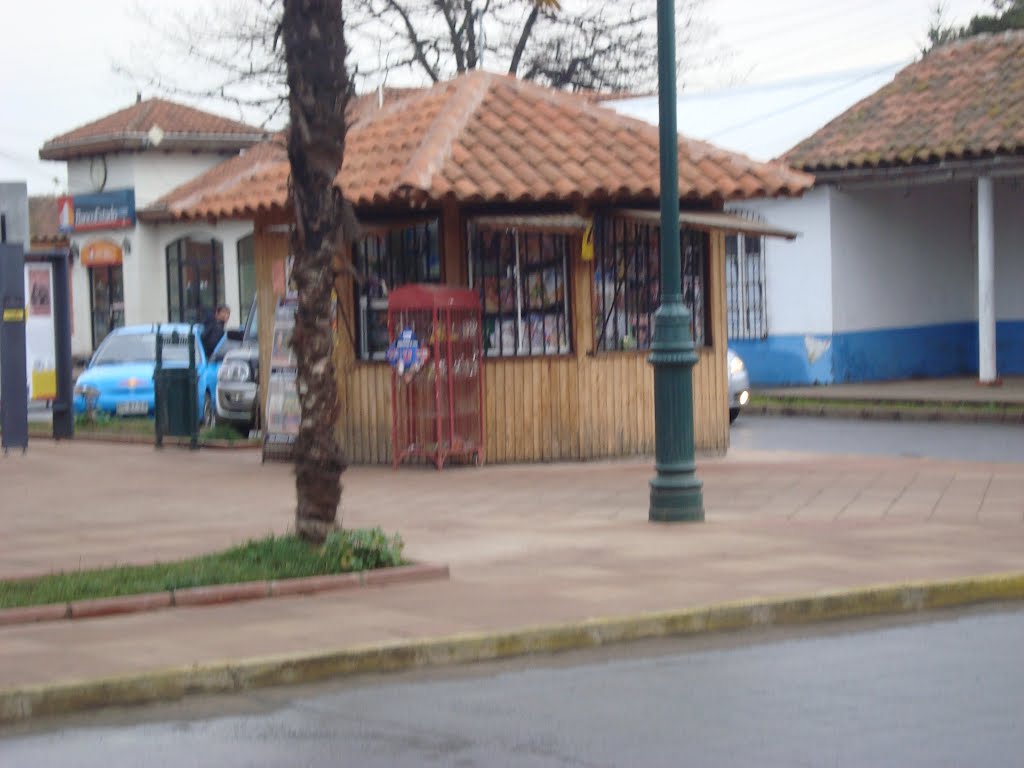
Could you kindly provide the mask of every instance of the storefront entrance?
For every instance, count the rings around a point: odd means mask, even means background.
[[[94,350],[113,329],[124,326],[124,287],[122,263],[122,251],[120,247],[108,241],[97,241],[86,246],[82,251],[81,264],[88,268],[92,334],[92,346]]]
[[[92,313],[92,339],[94,350],[113,329],[124,326],[124,308],[123,275],[121,266],[90,268],[90,290]]]

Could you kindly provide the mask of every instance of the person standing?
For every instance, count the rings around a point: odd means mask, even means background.
[[[229,306],[225,304],[218,305],[214,314],[207,322],[204,326],[201,336],[201,343],[208,359],[211,355],[224,334],[226,324],[229,320],[231,311]]]

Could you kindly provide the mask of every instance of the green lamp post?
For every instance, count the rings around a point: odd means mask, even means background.
[[[654,368],[656,476],[650,481],[649,520],[663,522],[704,521],[702,482],[697,478],[694,457],[694,431],[692,369],[697,360],[690,328],[690,313],[683,302],[681,292],[681,273],[678,176],[678,137],[676,111],[675,44],[674,0],[657,0],[660,170],[660,200],[661,304],[655,315],[655,324],[649,359]]]

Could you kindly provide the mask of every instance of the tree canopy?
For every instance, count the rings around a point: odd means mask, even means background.
[[[988,33],[997,33],[1017,29],[1024,29],[1024,0],[991,0],[993,13],[974,15],[966,25],[959,26],[948,24],[945,19],[945,7],[940,3],[935,6],[931,23],[927,32],[928,42],[923,49],[924,53],[953,41]]]

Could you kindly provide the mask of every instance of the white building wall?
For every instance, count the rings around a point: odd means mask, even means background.
[[[211,168],[226,159],[225,155],[210,153],[195,153],[197,154],[148,152],[144,154],[135,155],[135,167],[134,182],[136,205],[138,209],[146,207],[160,197]]]
[[[124,298],[125,324],[168,322],[166,266],[166,247],[177,239],[188,236],[203,240],[216,239],[222,242],[223,250],[225,302],[232,308],[232,324],[240,322],[237,246],[238,240],[253,232],[252,222],[225,221],[213,226],[207,223],[158,224],[140,223],[134,229],[74,236],[73,240],[81,248],[94,240],[111,239],[120,245],[129,243],[123,254],[122,272],[124,284]],[[88,356],[93,351],[88,271],[76,262],[72,267],[73,318],[72,354]]]
[[[240,313],[237,247],[238,240],[253,232],[252,222],[236,221],[225,221],[212,225],[202,222],[149,225],[143,225],[137,232],[139,257],[137,261],[136,271],[140,279],[136,289],[139,303],[139,311],[144,318],[143,322],[165,322],[167,318],[166,250],[168,245],[184,236],[202,240],[218,239],[222,244],[224,271],[224,291],[225,301],[232,309],[232,324],[238,322]],[[137,251],[133,245],[133,256]]]
[[[92,353],[89,281],[88,269],[83,267],[76,261],[71,266],[72,318],[72,355],[86,357]]]
[[[111,230],[74,235],[71,240],[80,249],[93,240],[109,240],[126,247],[123,254],[124,308],[126,325],[167,321],[166,247],[179,237],[190,236],[205,240],[216,238],[223,243],[225,301],[232,309],[233,323],[240,317],[237,259],[237,241],[253,231],[252,222],[223,222],[213,226],[207,223],[169,224],[150,224],[139,221],[133,229]],[[135,153],[106,156],[107,174],[106,190],[134,188],[136,210],[144,208],[158,198],[222,161],[224,156],[212,153],[197,154]],[[88,270],[77,263],[72,267],[73,317],[72,351],[76,355],[87,356],[93,352]],[[90,174],[90,159],[68,161],[69,194],[86,194],[95,192]]]
[[[831,193],[828,188],[815,188],[799,199],[763,199],[730,204],[727,209],[757,214],[771,225],[798,232],[798,238],[792,241],[773,237],[765,239],[765,278],[769,336],[828,334],[832,333],[832,277],[829,197]]]
[[[976,256],[975,252],[973,186],[968,182],[933,185],[914,185],[849,191],[837,189],[832,192],[832,253],[834,330],[838,333],[976,321]]]
[[[133,188],[136,180],[136,161],[137,155],[125,154],[106,155],[107,173],[104,191]],[[90,173],[91,158],[82,158],[67,161],[68,181],[68,193],[72,195],[79,194],[90,194],[96,192]]]
[[[1024,250],[1024,178],[996,180],[994,185],[995,213],[995,299],[997,320],[1024,320]]]

